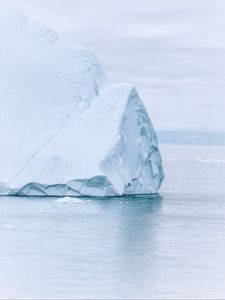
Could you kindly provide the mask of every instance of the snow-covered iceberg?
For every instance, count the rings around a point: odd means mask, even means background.
[[[135,88],[128,84],[110,84],[105,75],[94,54],[84,47],[75,45],[60,37],[53,31],[30,20],[26,15],[14,13],[7,14],[3,13],[0,17],[0,138],[1,142],[0,153],[0,194],[17,195],[29,195],[80,196],[84,195],[101,196],[107,196],[127,194],[144,194],[157,192],[163,179],[163,169],[156,135],[146,110]]]

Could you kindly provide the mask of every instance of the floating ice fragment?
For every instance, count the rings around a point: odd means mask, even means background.
[[[83,204],[91,200],[83,200],[79,198],[71,197],[67,196],[65,197],[60,198],[56,200],[55,199],[55,203],[68,204]]]
[[[3,224],[3,227],[6,229],[11,229],[15,228],[15,225],[13,224]]]

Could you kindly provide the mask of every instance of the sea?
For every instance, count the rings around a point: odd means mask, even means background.
[[[173,140],[166,140],[161,133],[160,149],[162,154],[165,174],[165,180],[158,194],[154,195],[101,198],[80,198],[0,197],[0,299],[213,299],[225,299],[225,145],[221,142],[207,143],[207,139],[200,143],[192,134],[185,140],[179,140],[176,145]]]

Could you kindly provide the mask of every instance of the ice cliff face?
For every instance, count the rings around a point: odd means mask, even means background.
[[[163,178],[163,170],[155,132],[147,113],[134,87],[127,84],[109,84],[96,58],[90,51],[83,47],[74,45],[61,38],[54,32],[30,20],[24,14],[4,13],[0,16],[0,137],[1,141],[0,154],[0,194],[21,195],[85,195],[108,196],[113,195],[154,193],[158,191]]]

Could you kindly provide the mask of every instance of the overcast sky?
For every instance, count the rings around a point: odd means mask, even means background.
[[[26,13],[42,23],[46,24],[75,42],[87,46],[95,52],[108,77],[112,81],[123,81],[135,84],[150,114],[156,129],[225,130],[225,0],[103,0],[10,0],[14,4],[22,8]],[[2,2],[9,2],[9,0],[0,0]]]

